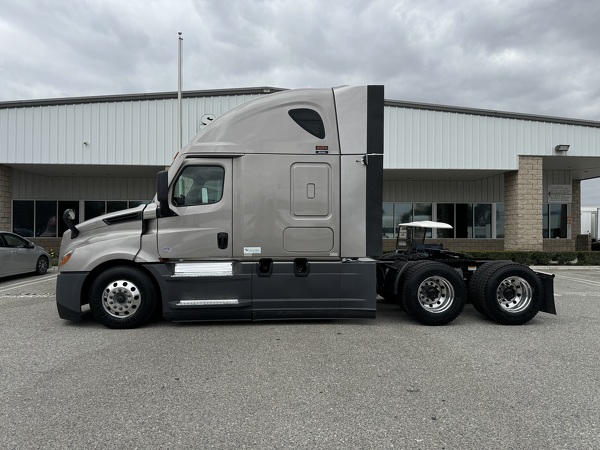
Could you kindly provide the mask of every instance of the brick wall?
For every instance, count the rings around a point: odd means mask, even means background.
[[[581,234],[581,180],[572,180],[572,194],[571,213],[570,215],[572,219],[571,228],[571,238],[575,239],[578,234]]]
[[[549,252],[575,251],[576,243],[576,239],[544,239],[543,246],[543,251]]]
[[[505,233],[504,246],[505,250],[528,250],[539,251],[543,250],[542,223],[543,179],[543,162],[541,157],[519,156],[519,171],[505,173]]]
[[[7,231],[12,231],[11,215],[12,207],[12,169],[9,167],[0,165],[0,230]]]
[[[27,239],[44,248],[48,251],[54,250],[55,253],[58,254],[60,247],[62,238],[40,237],[34,238],[32,237]]]

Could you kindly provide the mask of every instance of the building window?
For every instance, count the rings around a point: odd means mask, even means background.
[[[394,224],[395,230],[394,239],[396,236],[397,228],[400,223],[405,223],[413,221],[413,207],[412,203],[394,203]]]
[[[496,206],[496,238],[504,238],[504,220],[505,214],[504,203],[498,203],[494,206]]]
[[[106,208],[105,201],[84,201],[84,220],[89,220],[95,217],[101,216],[106,213]]]
[[[36,229],[35,236],[38,237],[57,237],[57,201],[35,201],[35,219]]]
[[[456,215],[455,234],[456,238],[473,238],[473,209],[472,204],[468,203],[460,203],[456,205]]]
[[[80,200],[55,201],[13,200],[13,210],[12,231],[24,237],[61,237],[68,228],[62,219],[65,209],[72,209],[76,212],[75,224],[80,222]],[[83,219],[87,220],[109,212],[117,211],[148,203],[148,201],[137,200],[133,201],[121,200],[115,201],[111,200],[107,201],[84,201],[84,215]]]
[[[543,223],[542,225],[544,238],[567,238],[567,204],[543,204]]]
[[[450,224],[454,229],[440,229],[434,230],[434,237],[442,239],[460,238],[481,239],[504,238],[504,203],[498,203],[436,203],[399,203],[385,202],[383,206],[383,238],[396,238],[398,224],[415,221],[433,220]],[[426,238],[431,238],[431,231],[427,232]]]
[[[419,221],[432,220],[432,203],[414,203],[413,206],[413,221]]]
[[[473,204],[473,226],[474,238],[492,238],[492,209],[491,204]]]
[[[106,209],[107,213],[115,212],[118,211],[123,210],[128,208],[128,202],[126,201],[107,201],[107,205]]]
[[[394,211],[394,203],[383,203],[382,208],[382,237],[385,239],[390,239],[395,237]]]
[[[147,204],[149,201],[142,201],[138,200],[134,201],[120,200],[99,201],[96,200],[92,201],[84,201],[84,220],[88,220],[101,215],[136,207],[143,204]]]
[[[455,222],[454,218],[455,214],[454,208],[454,204],[439,203],[436,206],[437,221],[449,224],[454,227]],[[454,228],[452,229],[437,229],[437,238],[454,238]]]
[[[26,200],[13,200],[13,232],[24,237],[34,237],[34,201]]]
[[[57,218],[57,201],[52,201],[13,200],[13,232],[24,237],[57,237],[57,226],[59,222]]]

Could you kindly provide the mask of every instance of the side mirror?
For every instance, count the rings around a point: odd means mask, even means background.
[[[73,222],[74,219],[75,221],[76,214],[74,210],[72,209],[68,209],[64,211],[63,216],[63,220],[71,231],[71,238],[73,239],[79,236],[79,230],[78,230]]]
[[[159,209],[161,217],[165,217],[173,215],[171,211],[169,206],[168,193],[168,170],[162,170],[157,175],[157,199],[159,203]]]

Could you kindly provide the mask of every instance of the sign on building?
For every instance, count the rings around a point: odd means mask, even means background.
[[[572,185],[548,185],[548,203],[572,203]]]

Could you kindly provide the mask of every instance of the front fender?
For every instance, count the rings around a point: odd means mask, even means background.
[[[140,230],[120,231],[117,237],[113,232],[108,237],[106,233],[93,236],[86,240],[78,243],[78,245],[65,249],[65,254],[72,252],[70,257],[67,262],[60,267],[60,271],[75,272],[90,272],[96,267],[110,260],[122,260],[133,261],[140,248]]]

